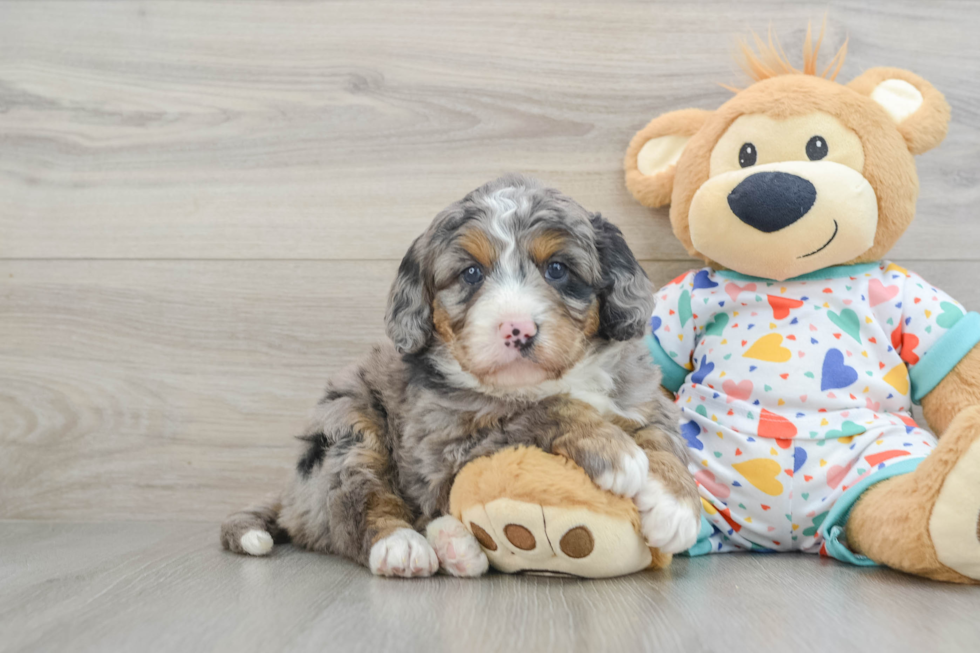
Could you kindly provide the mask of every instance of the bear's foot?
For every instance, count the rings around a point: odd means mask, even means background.
[[[950,424],[934,452],[923,461],[913,473],[889,479],[871,488],[856,504],[845,527],[848,544],[855,550],[876,562],[910,573],[942,581],[964,583],[980,583],[980,406],[962,411]]]
[[[972,417],[970,424],[972,439],[947,471],[935,502],[929,522],[929,531],[938,561],[946,567],[975,581],[980,581],[980,409],[971,409]],[[950,427],[956,426],[958,419]]]
[[[493,567],[506,573],[527,572],[554,573],[595,578],[623,575],[651,567],[660,568],[669,565],[671,556],[648,546],[641,530],[640,515],[632,500],[599,489],[582,469],[564,457],[548,454],[538,449],[520,447],[506,450],[470,463],[458,475],[451,493],[450,512],[476,537]]]

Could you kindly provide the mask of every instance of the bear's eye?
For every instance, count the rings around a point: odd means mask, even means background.
[[[757,160],[757,151],[755,147],[752,143],[744,143],[739,150],[739,163],[742,168],[749,167],[755,164]]]
[[[812,161],[820,160],[826,157],[828,153],[828,147],[825,139],[821,136],[814,136],[806,143],[806,153],[809,159]]]

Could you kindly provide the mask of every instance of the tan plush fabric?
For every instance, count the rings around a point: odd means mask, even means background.
[[[732,124],[742,116],[761,115],[776,120],[785,120],[811,114],[829,114],[859,137],[864,149],[863,174],[873,189],[878,200],[878,226],[874,244],[858,256],[834,263],[839,264],[878,260],[894,245],[913,219],[918,191],[918,181],[913,156],[939,144],[945,134],[950,110],[942,94],[920,77],[906,71],[877,68],[869,71],[846,86],[815,76],[800,74],[783,74],[764,79],[739,92],[715,111],[692,114],[690,110],[667,113],[651,121],[630,143],[625,162],[627,186],[637,200],[648,207],[666,204],[667,186],[672,184],[670,217],[674,233],[692,256],[701,258],[714,267],[725,267],[695,249],[690,236],[690,209],[694,196],[710,177],[712,152]],[[698,122],[701,126],[691,138],[673,171],[645,178],[636,167],[636,155],[650,138],[673,134],[688,135]],[[870,97],[875,87],[887,78],[901,79],[915,86],[923,96],[923,105],[899,125]]]
[[[934,453],[924,460],[914,473],[889,479],[873,487],[856,504],[846,525],[848,543],[851,548],[878,562],[902,571],[942,581],[965,583],[977,582],[949,568],[938,559],[930,530],[930,518],[945,481],[963,455],[980,438],[980,406],[975,406],[961,412],[950,424]],[[970,518],[976,536],[978,515],[974,514]],[[980,475],[980,469],[970,470],[975,475]]]
[[[963,358],[945,378],[928,394],[922,400],[923,414],[929,427],[938,435],[945,433],[951,421],[965,409],[980,405],[980,349],[975,348]]]
[[[560,573],[593,578],[616,576],[651,568],[662,568],[669,565],[671,557],[647,546],[640,531],[639,515],[632,501],[601,490],[594,485],[582,469],[566,458],[546,453],[536,448],[516,447],[470,462],[457,476],[450,495],[450,511],[478,538],[493,567],[506,573],[529,571]]]
[[[942,94],[924,79],[908,71],[896,68],[879,67],[868,70],[847,84],[849,88],[869,98],[874,91],[884,80],[895,79],[902,80],[909,83],[923,95],[923,104],[917,111],[899,124],[897,128],[905,139],[912,154],[918,155],[936,147],[943,141],[947,133],[951,110],[949,105]]]
[[[662,172],[652,176],[641,173],[638,167],[637,157],[641,149],[651,140],[667,136],[675,136],[691,137],[698,131],[712,113],[698,109],[685,109],[668,113],[655,118],[634,136],[627,150],[624,162],[626,173],[626,184],[632,194],[641,204],[651,207],[659,207],[669,204],[674,180],[674,165],[670,165]]]
[[[630,522],[639,533],[639,515],[632,501],[599,489],[579,466],[565,457],[545,453],[540,449],[525,447],[515,447],[473,461],[464,467],[457,476],[450,494],[450,512],[458,518],[467,507],[503,498],[549,506],[571,506],[580,507]]]

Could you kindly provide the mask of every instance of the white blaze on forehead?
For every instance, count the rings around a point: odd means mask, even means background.
[[[478,303],[477,308],[480,313],[485,310],[500,316],[529,318],[536,322],[540,322],[545,317],[544,312],[548,311],[550,306],[548,299],[540,289],[518,278],[509,276],[502,279],[488,287],[483,298]]]
[[[517,250],[517,240],[514,222],[518,213],[525,212],[529,209],[527,196],[520,194],[515,200],[514,195],[518,189],[512,188],[506,188],[494,192],[485,197],[484,200],[491,214],[489,228],[494,237],[498,239],[504,244],[504,248],[497,262],[498,266],[502,266],[505,273],[515,277],[519,269],[519,256]]]
[[[499,334],[499,326],[507,320],[529,319],[540,327],[549,317],[548,313],[552,307],[544,288],[521,274],[522,254],[518,246],[518,219],[530,211],[529,199],[517,188],[504,188],[482,198],[489,212],[488,231],[498,243],[500,253],[479,297],[467,314],[463,332],[472,364],[478,369],[493,369],[513,359],[516,350],[506,347]]]

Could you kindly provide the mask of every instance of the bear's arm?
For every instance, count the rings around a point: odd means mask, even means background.
[[[655,306],[650,321],[650,331],[645,335],[644,340],[653,361],[662,371],[662,387],[670,393],[671,399],[684,383],[688,374],[695,368],[692,362],[697,331],[692,303],[696,290],[694,281],[699,273],[708,278],[709,272],[705,270],[692,270],[679,276],[655,293]],[[719,285],[709,280],[713,287]]]
[[[921,402],[926,422],[936,435],[941,435],[955,416],[962,410],[968,407],[980,404],[980,345],[977,345],[965,355],[947,375],[927,394],[923,397]]]

